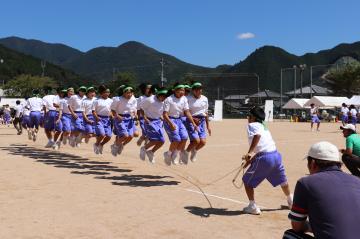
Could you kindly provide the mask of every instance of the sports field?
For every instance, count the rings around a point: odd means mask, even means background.
[[[221,122],[212,122],[213,135],[208,139],[208,144],[205,149],[199,152],[198,161],[185,166],[165,166],[162,157],[163,148],[158,152],[155,166],[138,158],[139,149],[134,142],[130,143],[121,156],[115,158],[110,153],[109,143],[106,147],[102,156],[95,155],[92,150],[92,143],[84,144],[79,148],[62,147],[59,151],[45,150],[46,136],[41,132],[36,143],[28,140],[26,135],[17,136],[14,128],[0,128],[0,209],[0,238],[281,238],[283,231],[291,226],[287,216],[286,201],[280,188],[273,189],[269,183],[265,182],[256,189],[256,203],[264,208],[262,215],[256,216],[243,214],[242,209],[248,203],[244,189],[238,190],[231,183],[233,174],[211,185],[207,184],[220,178],[239,166],[241,157],[248,149],[245,120],[225,120]],[[283,159],[292,191],[297,179],[306,174],[306,161],[302,160],[311,144],[321,140],[329,141],[342,148],[345,142],[339,129],[340,123],[321,124],[321,132],[311,132],[309,124],[301,123],[276,122],[268,124]],[[198,186],[206,193],[212,207],[202,194]]]

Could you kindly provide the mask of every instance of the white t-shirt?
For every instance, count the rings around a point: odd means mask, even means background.
[[[40,112],[42,109],[44,105],[44,103],[42,99],[38,97],[32,97],[27,100],[27,106],[30,111],[35,111]]]
[[[310,111],[311,115],[317,115],[318,113],[318,108],[314,107],[315,108],[311,108]]]
[[[69,98],[68,103],[74,112],[80,112],[84,111],[82,109],[82,101],[85,97],[86,96],[81,97],[78,95],[74,95]]]
[[[18,106],[17,104],[14,108],[15,112],[15,118],[19,118],[23,110],[23,107],[20,103]]]
[[[188,103],[190,112],[192,116],[206,116],[208,112],[208,98],[205,96],[201,95],[200,98],[196,98],[192,95],[188,95],[190,96],[187,96]]]
[[[185,96],[178,98],[174,95],[170,95],[172,96],[167,97],[165,101],[164,102],[164,111],[168,112],[168,115],[171,117],[177,118],[181,117],[184,113],[185,110],[189,110],[189,107],[187,99]]]
[[[99,98],[93,102],[93,106],[92,110],[96,112],[98,116],[109,116],[111,111],[111,105],[113,101],[112,99],[108,98],[107,99]]]
[[[66,98],[61,99],[60,104],[60,110],[65,114],[71,114],[71,113],[68,107],[69,104],[68,103],[69,98],[68,97],[64,97]]]
[[[134,97],[129,98],[131,99],[127,99],[123,97],[119,97],[118,99],[112,102],[111,106],[111,110],[113,110],[118,114],[128,114],[132,116],[134,116],[137,110],[137,99]]]
[[[95,98],[89,99],[91,98],[86,98],[82,100],[82,110],[85,114],[86,115],[90,115],[92,114],[93,104],[95,100]]]
[[[141,107],[143,110],[145,115],[149,118],[154,119],[158,119],[163,115],[164,109],[164,102],[159,101],[155,95],[151,95],[153,96],[146,97],[141,103],[142,104]]]
[[[356,117],[357,115],[357,110],[353,108],[353,109],[350,110],[351,115],[352,117]]]
[[[55,102],[56,100],[56,96],[54,95],[47,95],[43,97],[44,104],[47,110],[56,110],[56,107],[54,107],[54,103],[57,103]]]
[[[276,146],[271,134],[269,130],[265,128],[263,124],[257,122],[253,122],[248,125],[248,129],[247,129],[249,145],[251,145],[253,138],[256,134],[261,136],[259,141],[256,147],[255,148],[255,153],[264,152],[272,152],[276,150]]]
[[[344,115],[348,115],[349,109],[346,107],[341,107],[341,113]]]
[[[137,99],[137,110],[143,109],[141,108],[142,102],[142,101],[146,99],[147,98],[149,98],[147,96],[143,95],[138,98]]]

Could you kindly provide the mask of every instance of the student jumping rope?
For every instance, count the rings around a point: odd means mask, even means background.
[[[144,99],[141,103],[141,115],[144,119],[144,125],[147,137],[149,141],[145,143],[145,145],[140,148],[140,159],[145,161],[146,155],[151,163],[155,163],[155,152],[160,149],[163,145],[165,141],[163,130],[163,121],[162,121],[164,102],[167,96],[168,91],[164,88],[160,88],[155,90],[155,95],[151,95],[151,96]]]
[[[83,112],[82,103],[82,102],[85,97],[85,96],[87,89],[85,86],[81,86],[78,90],[78,94],[71,96],[68,101],[68,107],[70,112],[72,116],[71,122],[72,126],[71,134],[69,140],[69,142],[70,146],[75,147],[79,147],[81,143],[82,137],[82,132],[84,132]]]
[[[22,124],[21,124],[23,108],[19,99],[18,101],[17,99],[15,109],[14,107],[15,113],[13,123],[14,126],[17,131],[17,135],[21,135],[22,133]]]
[[[143,142],[147,143],[147,138],[144,123],[144,119],[140,112],[141,110],[141,105],[143,100],[151,96],[151,85],[146,83],[144,83],[140,85],[139,88],[142,94],[137,100],[137,112],[140,126],[142,134],[141,135],[137,141],[137,145],[140,146],[141,146]]]
[[[26,108],[27,104],[28,97],[25,97],[25,101],[22,105],[22,121],[21,123],[23,128],[27,130],[28,135],[28,139],[31,140],[32,140],[32,137],[30,129],[30,111],[27,107]]]
[[[311,131],[313,131],[313,126],[315,122],[317,125],[317,131],[319,131],[320,124],[320,120],[318,114],[319,114],[318,109],[318,108],[314,106],[316,105],[312,103],[310,106],[311,106],[310,112],[311,116]]]
[[[37,134],[39,129],[41,118],[41,110],[42,110],[44,106],[43,101],[38,95],[39,95],[39,90],[33,90],[33,97],[29,98],[27,101],[27,106],[25,106],[29,109],[30,113],[30,128],[32,139],[35,142],[37,138]]]
[[[43,98],[44,105],[45,107],[44,126],[46,137],[47,135],[48,142],[45,146],[45,148],[49,148],[53,147],[54,143],[53,133],[55,129],[55,123],[57,119],[58,113],[56,108],[55,105],[60,103],[56,100],[59,99],[54,95],[51,94],[52,89],[51,88],[47,88],[46,90],[45,88],[45,95]]]
[[[284,167],[282,163],[282,158],[279,152],[277,151],[275,143],[273,140],[270,132],[264,124],[265,116],[264,110],[259,107],[255,107],[250,110],[248,118],[248,139],[250,146],[247,154],[243,156],[243,160],[246,160],[245,168],[250,164],[249,168],[243,176],[243,182],[249,201],[249,205],[242,210],[246,213],[258,215],[262,212],[255,202],[254,190],[265,178],[275,187],[280,185],[287,198],[288,205],[291,209],[292,201],[292,197],[286,176]]]
[[[192,93],[187,96],[189,106],[189,110],[191,114],[194,121],[198,127],[198,131],[196,131],[193,124],[187,118],[185,124],[189,135],[190,143],[186,150],[190,155],[190,160],[195,163],[196,157],[198,151],[205,146],[206,142],[206,129],[211,136],[211,130],[208,118],[208,100],[206,96],[202,95],[202,84],[196,81],[192,86]]]
[[[110,92],[105,86],[101,85],[98,90],[100,97],[94,101],[93,106],[92,112],[96,122],[95,130],[96,134],[96,141],[93,146],[95,154],[103,154],[103,148],[106,143],[110,141],[112,134],[112,127],[111,122],[113,118],[111,111],[111,105],[113,100],[109,98]]]
[[[61,146],[61,142],[63,139],[63,126],[62,119],[63,117],[61,107],[62,109],[62,102],[65,98],[65,95],[66,97],[68,92],[67,89],[60,90],[59,88],[57,97],[56,101],[59,103],[55,103],[55,107],[57,108],[57,117],[55,123],[54,143],[53,147],[51,147],[55,150],[59,150]]]
[[[66,145],[71,133],[72,127],[72,115],[69,109],[69,100],[72,95],[74,95],[74,89],[72,88],[68,88],[67,91],[66,96],[61,100],[60,105],[60,110],[62,111],[61,115],[62,127],[62,141],[63,145]]]
[[[82,102],[83,117],[84,127],[84,132],[83,132],[85,140],[85,144],[89,142],[90,138],[95,136],[95,119],[92,113],[93,105],[95,98],[96,92],[94,87],[88,87],[86,93],[86,97]]]
[[[198,127],[195,123],[190,113],[188,104],[187,99],[184,95],[185,94],[184,85],[175,84],[174,89],[174,94],[168,97],[164,102],[164,108],[163,117],[165,122],[164,127],[168,135],[169,139],[171,143],[168,151],[164,153],[164,158],[166,165],[170,166],[172,164],[177,165],[180,163],[177,157],[180,151],[180,159],[182,163],[187,164],[188,162],[189,153],[185,151],[186,142],[188,138],[188,134],[181,118],[183,114],[187,117],[194,126],[195,130],[198,131]]]
[[[116,131],[116,139],[115,143],[111,147],[111,152],[114,157],[122,153],[124,146],[128,143],[133,139],[136,128],[135,124],[135,120],[137,120],[137,101],[133,94],[133,88],[130,86],[126,86],[123,90],[123,95],[113,102],[111,106],[111,110],[114,117],[114,123]]]

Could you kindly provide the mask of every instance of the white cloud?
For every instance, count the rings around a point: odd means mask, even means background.
[[[255,38],[255,34],[253,33],[248,32],[246,33],[241,33],[237,35],[237,39],[241,40],[245,40],[253,38]]]

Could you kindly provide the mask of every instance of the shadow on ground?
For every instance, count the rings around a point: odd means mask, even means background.
[[[177,185],[181,182],[170,180],[168,180],[173,178],[169,176],[145,175],[135,175],[129,174],[134,170],[126,169],[122,169],[116,166],[111,165],[111,162],[90,160],[76,155],[50,150],[40,149],[22,144],[13,144],[8,147],[0,147],[1,150],[6,151],[13,155],[18,155],[33,159],[34,159],[38,162],[53,166],[58,168],[75,169],[71,174],[86,175],[96,175],[95,179],[111,180],[113,185],[136,187],[143,187],[166,186]],[[115,173],[122,173],[121,175],[113,176],[109,175]]]
[[[204,217],[210,217],[211,215],[224,216],[237,216],[245,214],[247,214],[241,210],[231,211],[225,208],[204,208],[193,206],[186,206],[188,207],[183,207],[190,213],[197,216]],[[262,212],[270,212],[277,211],[288,210],[288,207],[286,206],[281,206],[280,208],[272,209],[261,209]]]

